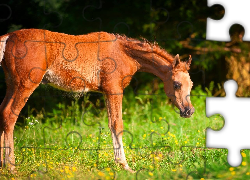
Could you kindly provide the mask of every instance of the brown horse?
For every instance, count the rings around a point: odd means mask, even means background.
[[[191,80],[188,72],[191,62],[191,55],[187,62],[181,62],[178,54],[174,57],[169,54],[157,45],[146,42],[104,32],[99,32],[76,36],[36,29],[23,29],[7,34],[0,37],[0,63],[4,70],[7,87],[5,98],[1,104],[0,108],[1,164],[7,164],[10,170],[15,170],[15,165],[13,135],[14,126],[21,110],[32,93],[39,85],[42,82],[48,83],[53,86],[68,91],[80,92],[95,91],[102,92],[105,96],[109,122],[109,127],[111,131],[113,142],[115,161],[119,163],[127,170],[132,171],[127,163],[122,142],[123,123],[122,116],[122,101],[124,88],[128,86],[133,75],[138,71],[148,72],[153,74],[160,78],[164,83],[164,89],[166,94],[179,109],[181,117],[189,117],[193,114],[194,110],[189,97],[191,89],[193,84]]]

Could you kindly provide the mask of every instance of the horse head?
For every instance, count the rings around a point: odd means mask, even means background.
[[[193,85],[193,83],[190,78],[188,71],[190,68],[190,66],[192,59],[190,54],[189,58],[187,62],[181,62],[179,58],[179,55],[177,54],[174,59],[172,63],[172,69],[171,73],[170,78],[167,79],[164,84],[164,89],[167,95],[171,100],[176,107],[180,110],[180,116],[186,118],[191,117],[195,110],[191,103],[190,97],[190,93]]]

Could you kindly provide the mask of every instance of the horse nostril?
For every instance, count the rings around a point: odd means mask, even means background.
[[[194,112],[194,108],[185,107],[184,110],[185,111],[180,111],[181,118],[182,117],[190,117]]]
[[[193,109],[189,108],[190,107],[185,107],[183,113],[182,111],[182,115],[188,117],[192,115],[193,113]]]

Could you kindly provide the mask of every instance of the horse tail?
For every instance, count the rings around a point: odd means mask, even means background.
[[[7,33],[6,35],[0,36],[0,65],[1,67],[1,63],[4,57],[5,48],[6,46],[6,42],[9,37],[9,36]]]

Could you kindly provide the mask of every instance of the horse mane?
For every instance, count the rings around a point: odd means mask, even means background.
[[[147,39],[143,38],[140,40],[132,38],[130,38],[125,35],[116,34],[114,35],[118,38],[116,39],[122,40],[124,47],[130,50],[132,49],[135,50],[143,52],[151,52],[155,53],[159,56],[163,58],[165,60],[170,64],[172,64],[174,61],[174,56],[173,56],[170,54],[164,49],[159,46],[157,42],[152,42],[154,43],[149,42]],[[174,72],[181,71],[185,72],[189,70],[189,67],[186,66],[186,63],[181,61],[178,65],[173,68],[173,70]]]

